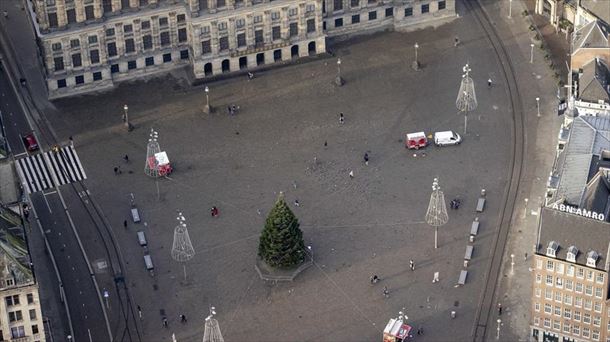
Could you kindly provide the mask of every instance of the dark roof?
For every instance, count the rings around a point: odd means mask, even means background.
[[[608,36],[610,32],[610,29],[607,24],[598,20],[590,22],[576,30],[574,34],[573,45],[573,49],[572,47],[573,54],[577,53],[577,50],[583,48],[608,48],[609,46]]]
[[[575,246],[580,251],[576,257],[576,263],[580,265],[586,266],[587,259],[587,255],[590,251],[594,251],[598,253],[599,257],[596,264],[597,269],[608,271],[608,261],[610,249],[610,223],[568,213],[552,209],[548,207],[544,207],[541,211],[540,219],[538,228],[537,247],[537,254],[546,255],[547,248],[550,242],[554,241],[560,245],[556,253],[556,259],[565,260],[570,246]]]
[[[589,12],[607,23],[610,23],[610,1],[606,0],[581,0],[581,6]]]
[[[602,100],[606,102],[610,102],[610,90],[608,87],[610,80],[610,74],[607,67],[602,60],[595,58],[590,61],[582,67],[582,73],[579,77],[579,99],[595,103],[599,100]]]
[[[584,208],[599,213],[604,213],[606,220],[610,219],[610,178],[610,170],[606,168],[598,169],[597,172],[588,183],[585,188],[581,202],[579,206],[580,208]]]

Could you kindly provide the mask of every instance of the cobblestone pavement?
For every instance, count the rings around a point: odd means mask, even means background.
[[[200,341],[209,305],[215,305],[225,340],[369,341],[379,339],[386,321],[404,307],[412,325],[426,329],[421,341],[468,340],[483,278],[508,173],[511,118],[503,80],[487,90],[486,79],[497,79],[497,64],[484,36],[464,12],[461,18],[445,26],[408,33],[386,33],[355,39],[333,50],[342,58],[342,75],[348,83],[339,89],[331,83],[337,71],[334,58],[257,74],[255,79],[238,78],[209,84],[211,105],[218,109],[212,116],[200,113],[205,100],[201,86],[192,90],[168,76],[122,85],[110,93],[58,101],[48,116],[60,137],[72,136],[89,176],[87,184],[113,225],[127,263],[127,280],[137,303],[142,307],[144,340],[168,340],[173,332],[179,341]],[[290,204],[297,198],[301,205],[295,208],[307,244],[313,247],[316,263],[290,284],[273,284],[260,281],[253,267],[262,224],[279,191],[284,191]],[[438,148],[431,146],[417,154],[404,150],[404,133],[453,129],[461,133],[463,119],[454,108],[463,64],[471,63],[480,106],[470,115],[469,132],[461,146]],[[433,177],[440,177],[447,201],[459,195],[464,205],[457,211],[450,211],[450,222],[439,230],[440,249],[433,249],[433,230],[422,222],[427,206]],[[161,147],[167,151],[176,171],[168,179],[152,180],[143,174],[148,132],[153,126],[159,133]],[[481,188],[487,189],[488,205],[481,217],[481,228],[466,286],[455,288],[478,195]],[[176,210],[184,212],[197,255],[186,266],[188,281],[183,281],[182,265],[171,260],[170,254]],[[156,270],[154,279],[145,271],[135,231],[146,231]],[[516,62],[529,59],[529,43],[525,47],[523,31],[507,39]],[[129,194],[133,192],[145,223],[121,228],[129,213]],[[122,106],[127,102],[135,131],[127,133],[121,123]],[[419,42],[419,58],[424,70],[416,72],[411,69],[414,42]],[[523,64],[523,74],[539,71],[544,80],[547,70]],[[227,116],[225,108],[232,103],[242,107],[236,116]],[[374,272],[383,279],[374,287],[367,281]],[[221,209],[219,218],[210,217],[209,208],[214,205]],[[162,313],[169,317],[169,329],[161,328]],[[455,49],[452,38],[458,33],[463,44]],[[440,272],[441,283],[431,284],[434,271]],[[124,173],[115,177],[112,167],[121,165]],[[367,150],[371,158],[368,167],[361,160]],[[185,314],[189,320],[184,326],[179,322],[178,315]],[[346,123],[339,125],[338,112],[345,113]],[[388,300],[382,296],[383,285],[391,291]],[[409,271],[409,259],[415,259],[416,271]],[[128,153],[130,164],[121,159]],[[458,318],[449,318],[454,309]],[[354,180],[347,176],[353,170]]]

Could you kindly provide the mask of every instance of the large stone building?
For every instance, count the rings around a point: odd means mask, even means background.
[[[326,37],[383,29],[403,29],[409,26],[455,16],[455,0],[183,0],[30,0],[30,5],[43,56],[50,99],[111,87],[117,82],[177,68],[185,68],[193,80],[209,78],[222,74],[255,69],[277,63],[326,52]]]

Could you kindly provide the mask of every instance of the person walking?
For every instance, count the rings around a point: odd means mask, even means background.
[[[138,315],[139,315],[139,319],[142,320],[142,311],[140,305],[137,305]]]
[[[341,112],[339,116],[339,122],[340,124],[344,124],[344,114]]]
[[[377,283],[380,279],[376,274],[372,276],[371,276],[370,280],[371,284],[373,284]]]
[[[354,177],[354,173],[352,169],[349,173],[350,180],[351,179],[355,178]]]
[[[128,225],[128,221],[126,220],[124,220],[123,224],[125,229],[127,229]]]
[[[74,143],[73,138],[72,136],[69,136],[69,143],[70,147],[74,148],[72,147],[74,147]]]
[[[328,144],[326,140],[324,143],[324,147],[327,148]]]
[[[498,315],[501,316],[502,314],[502,307],[501,303],[498,303]]]
[[[185,315],[184,314],[180,314],[180,317],[179,315],[181,322],[182,323],[186,323],[187,321],[187,319]]]
[[[126,163],[129,163],[129,158],[127,154],[123,156],[123,158]]]
[[[295,206],[299,207],[300,205],[299,201],[297,200],[299,199],[295,199],[294,204]]]
[[[488,88],[491,88],[492,86],[492,80],[490,77],[487,82],[488,86]]]
[[[411,259],[409,262],[409,266],[412,272],[413,271],[415,270],[414,260]]]
[[[162,324],[164,328],[168,328],[168,322],[166,317],[163,317],[162,322]]]
[[[460,41],[458,36],[456,36],[454,40],[454,46],[457,47],[459,45]]]
[[[369,159],[369,156],[367,152],[365,152],[364,157],[365,165],[369,166],[368,165]]]
[[[211,209],[211,216],[213,217],[217,217],[219,215],[219,211],[217,207],[213,206]]]

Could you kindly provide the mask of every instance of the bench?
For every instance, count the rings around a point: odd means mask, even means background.
[[[472,222],[471,228],[470,235],[476,236],[478,234],[479,224],[478,218]]]
[[[485,198],[481,197],[482,198],[479,198],[477,203],[476,210],[478,212],[483,212],[485,206],[485,202],[486,202]]]
[[[459,277],[458,281],[458,285],[463,285],[465,284],[468,272],[469,271],[463,270],[462,270]]]
[[[473,252],[473,246],[471,245],[467,245],[465,254],[464,259],[465,261],[471,260]]]
[[[137,208],[132,208],[131,211],[132,218],[134,223],[136,223],[140,222],[140,218],[139,213]]]

